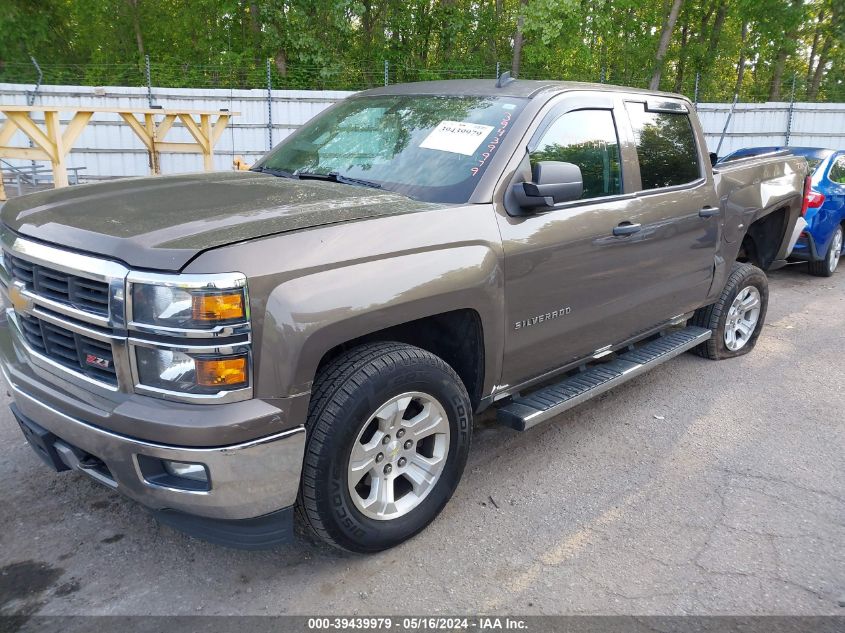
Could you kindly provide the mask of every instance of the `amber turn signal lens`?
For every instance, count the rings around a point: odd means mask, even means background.
[[[199,386],[212,387],[221,387],[247,383],[247,356],[240,356],[221,359],[196,359],[196,381]]]
[[[222,321],[240,318],[245,318],[245,313],[243,293],[239,292],[218,294],[213,295],[199,294],[194,295],[192,301],[192,316],[195,321]]]

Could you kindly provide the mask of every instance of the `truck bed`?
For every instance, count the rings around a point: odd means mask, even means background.
[[[764,269],[778,261],[784,261],[789,254],[792,233],[800,214],[800,195],[808,169],[806,159],[783,152],[762,157],[754,157],[717,165],[713,171],[715,185],[723,212],[724,241],[730,244],[736,243],[738,251],[740,239],[751,225],[776,212],[780,215],[767,221],[765,227],[758,229],[767,244],[774,244],[760,263]]]

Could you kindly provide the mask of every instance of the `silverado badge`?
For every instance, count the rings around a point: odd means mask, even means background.
[[[517,321],[514,325],[514,329],[518,330],[535,325],[570,314],[571,308],[567,306],[544,314],[537,315],[521,321]]]

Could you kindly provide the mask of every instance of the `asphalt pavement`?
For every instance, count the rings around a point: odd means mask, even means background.
[[[811,278],[799,264],[771,274],[770,316],[754,352],[738,359],[714,363],[688,353],[529,432],[520,433],[498,426],[489,414],[477,420],[469,465],[455,496],[437,520],[419,536],[390,551],[368,556],[346,554],[303,540],[273,551],[249,552],[227,549],[195,540],[159,524],[135,504],[75,473],[52,474],[32,453],[8,411],[6,395],[0,403],[0,614],[479,614],[845,614],[845,417],[842,403],[845,357],[845,269],[829,279]]]

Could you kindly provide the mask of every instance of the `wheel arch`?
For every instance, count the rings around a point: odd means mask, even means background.
[[[756,218],[748,227],[742,239],[736,260],[742,263],[750,263],[765,271],[779,258],[784,241],[788,239],[787,230],[789,226],[791,207],[787,205],[781,205],[769,212],[765,212]]]
[[[329,362],[347,350],[367,343],[392,341],[412,345],[430,352],[441,358],[452,367],[461,379],[467,391],[474,409],[478,408],[483,396],[485,371],[484,328],[479,313],[472,309],[460,309],[418,319],[379,330],[340,344],[326,351],[318,365],[317,372]]]
[[[365,342],[394,340],[417,346],[441,357],[460,375],[475,406],[489,393],[501,370],[501,349],[497,347],[503,339],[503,277],[500,258],[484,245],[474,244],[432,252],[414,253],[321,271],[283,282],[269,294],[261,330],[260,353],[257,363],[257,396],[272,398],[308,393],[320,367],[340,352]]]

